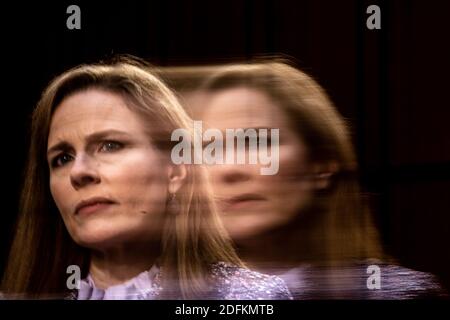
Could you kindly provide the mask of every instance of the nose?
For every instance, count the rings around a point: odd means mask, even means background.
[[[240,165],[235,164],[231,165],[218,165],[215,169],[217,170],[219,181],[223,183],[231,185],[232,184],[236,184],[248,181],[252,179],[253,170],[247,165]]]
[[[72,165],[70,174],[70,178],[72,186],[77,190],[92,184],[98,184],[100,181],[100,177],[95,165],[92,160],[86,155],[78,155],[75,159]]]

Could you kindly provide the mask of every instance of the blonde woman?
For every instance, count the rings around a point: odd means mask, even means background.
[[[245,269],[235,253],[216,215],[202,167],[197,165],[174,165],[170,158],[171,132],[179,127],[190,130],[191,122],[171,91],[142,64],[123,58],[107,64],[81,65],[55,78],[44,91],[32,118],[31,143],[22,194],[17,228],[1,289],[7,298],[16,298],[139,299],[290,299],[290,294],[281,279]],[[81,278],[76,289],[68,288],[69,270],[81,270]]]
[[[269,60],[199,69],[200,75],[207,71],[203,84],[195,90],[186,90],[181,77],[196,71],[194,67],[167,70],[161,74],[177,87],[186,102],[197,105],[191,107],[206,128],[213,128],[224,132],[230,129],[254,129],[257,134],[262,129],[279,130],[279,143],[278,171],[272,175],[262,175],[261,170],[266,164],[233,163],[217,164],[209,167],[213,189],[226,228],[239,249],[238,253],[245,263],[259,271],[281,275],[297,299],[340,298],[370,299],[375,298],[401,299],[427,296],[439,293],[439,287],[431,275],[392,265],[382,250],[378,236],[359,188],[356,159],[347,125],[319,84],[306,74],[282,61]],[[249,153],[246,158],[258,151],[248,146],[244,151]],[[229,152],[228,140],[223,142],[225,152]]]

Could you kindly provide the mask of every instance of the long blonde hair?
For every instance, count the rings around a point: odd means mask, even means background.
[[[171,91],[156,77],[150,71],[148,66],[136,60],[124,59],[119,58],[112,62],[78,66],[55,78],[44,91],[32,115],[31,142],[22,191],[16,232],[2,283],[4,293],[24,295],[28,297],[60,296],[66,293],[66,268],[70,265],[80,265],[84,277],[88,271],[89,257],[88,250],[77,245],[70,237],[50,193],[49,186],[49,171],[46,159],[47,142],[52,115],[64,98],[75,92],[91,88],[96,88],[120,94],[130,109],[140,115],[144,121],[159,123],[158,130],[150,133],[150,139],[162,152],[170,152],[170,137],[173,129],[184,128],[192,131],[192,122],[186,114]],[[187,166],[187,178],[177,197],[180,203],[180,213],[176,215],[168,214],[163,229],[161,255],[160,263],[166,277],[174,279],[181,297],[188,298],[199,296],[205,291],[206,275],[211,263],[222,261],[242,265],[230,243],[216,213],[203,167],[197,166]]]
[[[259,90],[270,97],[290,121],[290,125],[306,144],[313,163],[335,163],[339,169],[332,179],[331,186],[324,191],[316,192],[316,200],[311,210],[315,210],[314,214],[309,214],[308,225],[301,228],[312,245],[310,257],[303,257],[315,262],[330,263],[371,258],[384,258],[379,239],[366,202],[360,190],[357,173],[358,169],[356,157],[347,125],[325,92],[317,82],[305,73],[280,59],[264,60],[218,67],[215,72],[212,72],[198,89],[208,94],[227,89],[241,86]],[[299,227],[307,221],[297,221]]]

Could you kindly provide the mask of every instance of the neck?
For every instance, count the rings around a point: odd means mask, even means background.
[[[159,246],[146,243],[134,244],[122,245],[112,248],[96,251],[92,251],[90,261],[89,272],[97,288],[103,289],[126,282],[139,274],[151,268],[156,261],[159,255]]]
[[[240,241],[236,241],[239,256],[250,268],[260,272],[272,274],[277,274],[305,263],[310,263],[314,261],[320,253],[318,234],[298,226],[289,226],[269,231],[264,234]]]

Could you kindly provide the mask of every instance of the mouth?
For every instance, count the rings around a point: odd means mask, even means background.
[[[253,194],[247,193],[249,194],[244,194],[237,196],[229,198],[222,202],[223,206],[222,206],[224,210],[242,209],[249,208],[267,200],[266,198],[261,196],[257,194]]]
[[[118,203],[110,199],[102,197],[94,197],[86,200],[84,200],[78,203],[75,209],[75,215],[85,214],[89,214],[95,212],[99,210],[105,209],[113,205]]]

